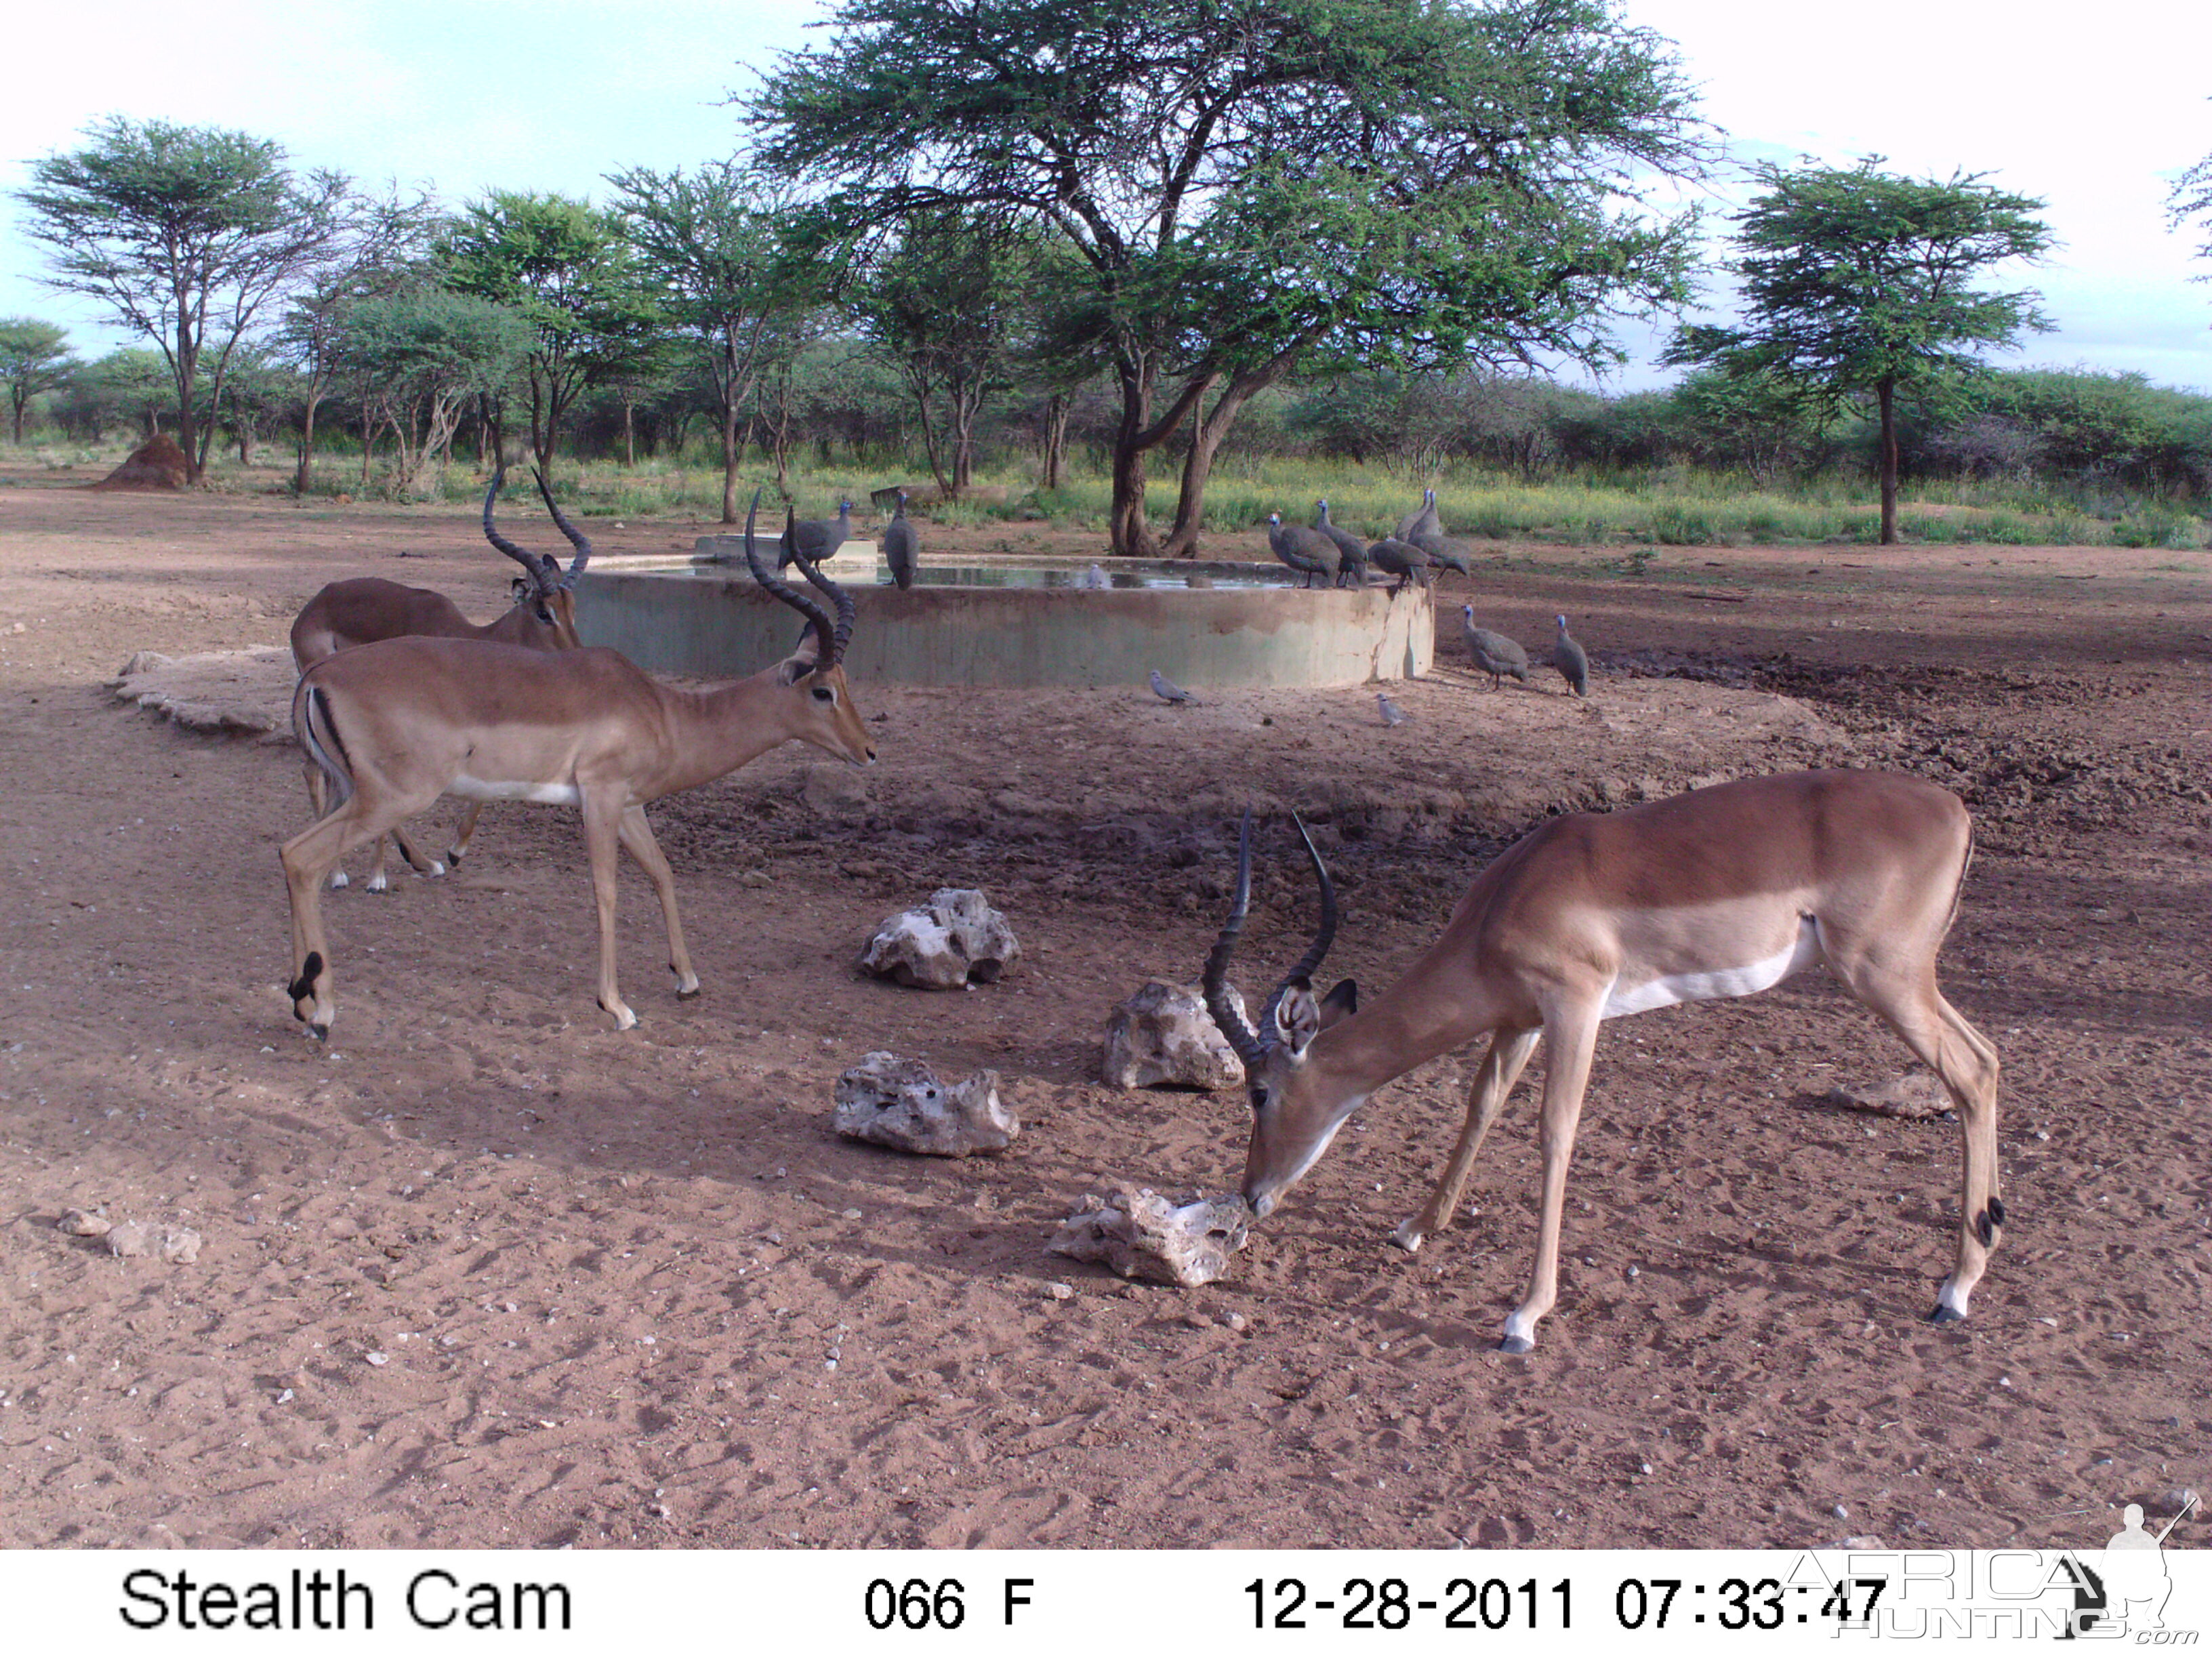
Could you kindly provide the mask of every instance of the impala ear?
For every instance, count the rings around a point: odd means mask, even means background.
[[[536,584],[528,578],[517,577],[511,580],[511,603],[520,605],[535,590]]]
[[[801,655],[787,659],[778,665],[778,684],[789,687],[811,676],[814,672],[815,665],[812,657]]]
[[[1326,1030],[1357,1011],[1357,987],[1354,980],[1348,977],[1338,982],[1322,1000],[1320,1010],[1320,1027]]]
[[[1322,1025],[1322,1010],[1309,981],[1302,978],[1291,981],[1281,994],[1274,1010],[1275,1040],[1286,1049],[1294,1061],[1299,1060]]]

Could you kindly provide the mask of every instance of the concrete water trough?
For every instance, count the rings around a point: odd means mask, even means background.
[[[859,616],[844,661],[857,684],[1144,687],[1152,669],[1192,689],[1342,686],[1419,677],[1430,669],[1435,613],[1428,589],[1299,590],[1273,565],[1107,560],[971,560],[925,564],[921,586],[899,591],[867,544],[850,543],[824,568],[855,595]],[[578,585],[580,631],[589,644],[612,646],[649,671],[718,679],[748,675],[791,653],[800,629],[791,609],[760,591],[741,562],[595,559]]]

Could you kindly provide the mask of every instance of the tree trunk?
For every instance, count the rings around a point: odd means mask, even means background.
[[[635,452],[634,412],[634,400],[626,397],[623,400],[623,416],[624,463],[626,468],[634,469],[635,465]]]
[[[312,380],[307,395],[295,482],[295,496],[306,496],[311,486],[315,450],[315,425],[318,408],[323,394],[319,384]]]
[[[1125,556],[1155,556],[1158,550],[1145,520],[1146,454],[1159,440],[1146,432],[1156,368],[1149,352],[1122,353],[1116,368],[1123,398],[1111,464],[1111,495],[1109,509],[1109,545],[1112,554]]]
[[[1043,434],[1043,459],[1042,488],[1056,491],[1060,486],[1072,398],[1067,393],[1054,393],[1048,401]]]
[[[733,398],[726,403],[722,414],[720,437],[723,465],[722,501],[720,522],[729,526],[736,523],[735,501],[740,449],[738,436],[738,407]]]
[[[1893,404],[1894,380],[1886,378],[1877,383],[1881,434],[1880,485],[1881,494],[1881,544],[1888,545],[1896,544],[1896,512],[1899,453],[1895,433]]]
[[[11,388],[11,398],[13,408],[13,441],[18,447],[22,444],[23,426],[25,408],[27,398],[18,388]]]

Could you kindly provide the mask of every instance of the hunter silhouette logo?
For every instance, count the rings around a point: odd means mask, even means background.
[[[2144,1634],[2165,1631],[2162,1616],[2172,1587],[2161,1547],[2172,1530],[2198,1504],[2193,1492],[2175,1516],[2154,1536],[2144,1528],[2142,1506],[2131,1503],[2124,1507],[2123,1529],[2110,1539],[2095,1565],[2070,1554],[2063,1557],[2052,1582],[2069,1584],[2074,1606],[2061,1640],[2087,1636],[2110,1637],[2128,1633]]]

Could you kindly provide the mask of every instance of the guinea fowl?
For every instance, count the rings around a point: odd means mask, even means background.
[[[1473,605],[1462,606],[1462,635],[1476,669],[1492,673],[1494,690],[1500,688],[1503,676],[1510,675],[1525,685],[1528,680],[1529,659],[1526,651],[1516,641],[1474,625]]]
[[[912,522],[906,516],[908,493],[902,489],[896,492],[896,505],[891,520],[886,524],[882,538],[883,550],[896,587],[909,590],[914,585],[918,568],[918,543]]]
[[[1313,527],[1329,538],[1340,550],[1340,582],[1357,586],[1364,586],[1368,558],[1366,546],[1359,538],[1334,526],[1330,520],[1328,505],[1325,497],[1316,501],[1317,515]]]
[[[810,562],[818,565],[834,556],[851,535],[851,501],[840,500],[838,516],[834,520],[795,521],[795,514],[787,510],[787,527],[779,549],[777,562],[779,571],[790,564],[794,548]]]
[[[1565,616],[1556,616],[1558,633],[1553,653],[1553,664],[1565,680],[1573,695],[1580,698],[1588,696],[1589,660],[1583,647],[1569,635]]]
[[[1333,584],[1341,568],[1341,553],[1336,544],[1323,533],[1305,526],[1284,525],[1279,514],[1270,514],[1269,544],[1272,554],[1287,567],[1307,578],[1302,585],[1310,587],[1316,575]]]
[[[1439,568],[1449,568],[1471,577],[1472,569],[1461,544],[1437,534],[1418,531],[1407,540],[1421,550],[1433,566]]]
[[[1435,506],[1436,493],[1433,489],[1425,489],[1422,506],[1401,520],[1394,531],[1395,538],[1407,542],[1416,542],[1419,536],[1441,537],[1442,532],[1441,522]]]
[[[1407,542],[1394,537],[1376,541],[1368,550],[1367,556],[1375,568],[1397,579],[1390,591],[1395,597],[1410,582],[1425,582],[1430,559],[1421,550]]]

